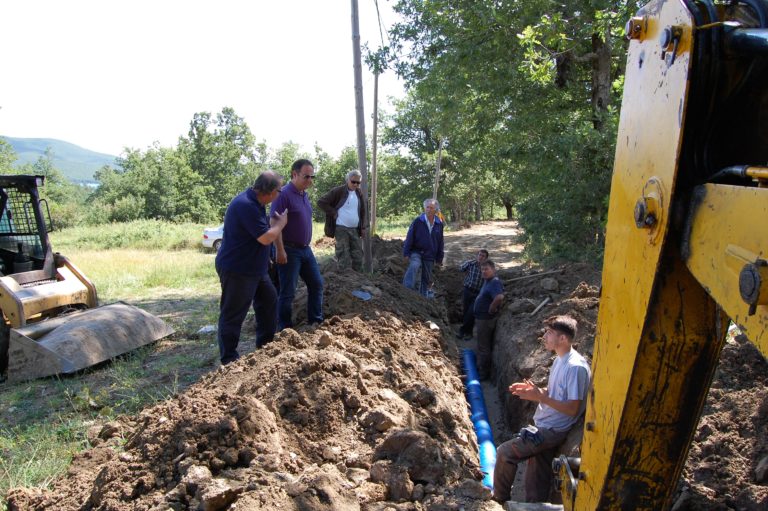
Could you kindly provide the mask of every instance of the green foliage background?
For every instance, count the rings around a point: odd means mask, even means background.
[[[408,85],[408,96],[398,104],[382,139],[390,151],[409,155],[399,159],[387,192],[392,197],[403,197],[416,182],[420,196],[431,192],[438,146],[443,143],[439,199],[452,220],[489,218],[502,206],[508,218],[516,218],[527,235],[527,254],[535,258],[592,260],[601,254],[626,50],[623,25],[640,4],[632,1],[576,0],[563,5],[541,0],[478,1],[474,0],[398,0],[394,6],[404,20],[392,28],[390,46],[379,50]]]

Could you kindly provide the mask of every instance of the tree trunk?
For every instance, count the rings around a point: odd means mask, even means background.
[[[512,220],[512,207],[514,204],[512,201],[512,196],[508,193],[506,193],[501,196],[501,203],[504,204],[504,207],[507,211],[507,220]]]
[[[610,35],[606,33],[606,40],[604,41],[599,34],[592,34],[592,47],[595,58],[592,59],[592,95],[591,99],[593,110],[593,126],[596,130],[601,131],[604,125],[604,121],[609,103],[611,87],[611,52]]]

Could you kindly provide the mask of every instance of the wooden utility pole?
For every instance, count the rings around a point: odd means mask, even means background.
[[[362,193],[365,201],[368,196],[368,173],[366,157],[366,149],[363,96],[361,55],[359,25],[359,13],[357,0],[351,0],[352,20],[352,29],[354,72],[355,104],[356,115],[358,163],[362,177]],[[371,239],[370,228],[366,228],[363,246],[364,258],[364,270],[369,274],[372,270]]]
[[[437,199],[439,184],[441,166],[441,162],[442,152],[444,143],[444,139],[442,136],[439,141],[439,145],[435,171],[435,177],[433,189],[433,194],[432,198]]]
[[[379,72],[377,68],[374,75],[374,92],[373,115],[372,155],[371,174],[371,183],[370,218],[370,236],[376,235],[377,207],[378,182],[377,161],[377,142],[378,120],[378,84]]]

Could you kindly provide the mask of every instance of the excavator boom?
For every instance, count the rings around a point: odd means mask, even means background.
[[[642,8],[626,27],[630,39],[608,217],[601,297],[593,361],[593,383],[588,396],[580,465],[571,478],[560,463],[565,509],[657,510],[669,509],[731,321],[735,322],[765,356],[768,352],[768,226],[768,171],[762,166],[768,159],[768,5],[761,0],[716,4],[711,1],[655,0]]]

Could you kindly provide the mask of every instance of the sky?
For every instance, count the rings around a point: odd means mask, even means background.
[[[175,147],[180,136],[187,136],[190,122],[197,111],[215,114],[229,106],[246,121],[257,141],[265,140],[271,149],[291,140],[311,152],[316,144],[336,157],[344,146],[356,145],[351,0],[22,0],[2,3],[0,22],[2,76],[0,80],[0,136],[27,138],[55,138],[98,152],[119,156],[125,148],[145,150],[156,142],[165,147]],[[359,0],[361,41],[376,49],[382,44],[374,0]],[[380,109],[387,106],[387,98],[404,96],[401,83],[390,69],[379,77]],[[372,134],[373,76],[363,63],[364,112],[367,136]],[[378,0],[384,32],[397,20],[388,0]]]

